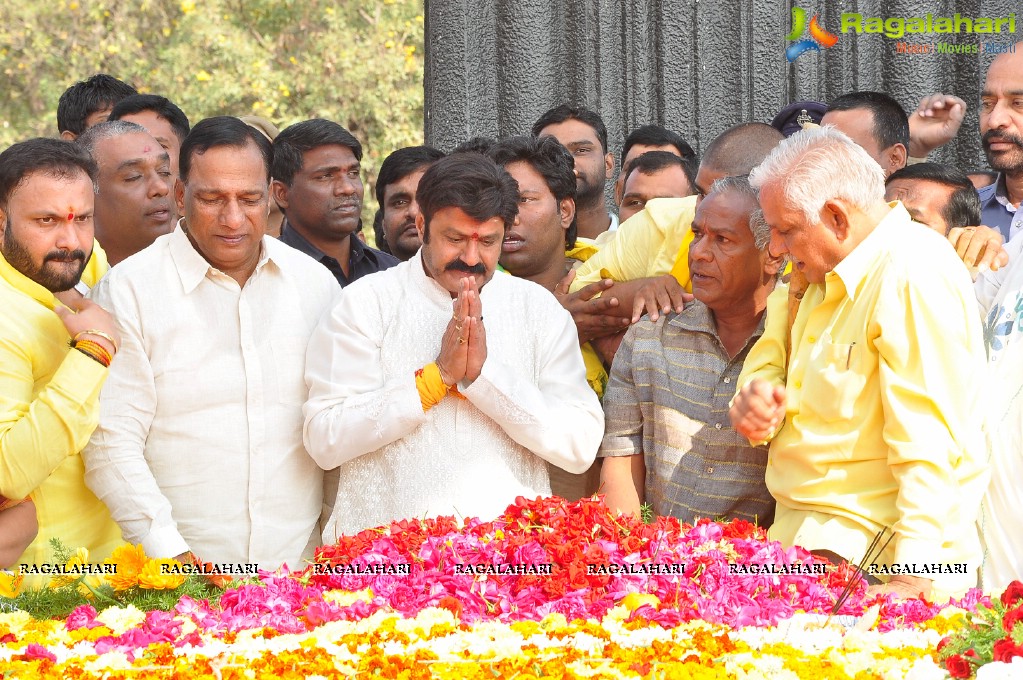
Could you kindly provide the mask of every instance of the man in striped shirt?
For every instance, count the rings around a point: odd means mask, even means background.
[[[766,303],[783,263],[768,253],[769,230],[761,218],[755,194],[744,176],[720,179],[697,208],[692,227],[694,239],[688,255],[695,299],[679,313],[670,313],[651,322],[647,317],[630,328],[614,361],[604,401],[607,428],[598,456],[604,458],[600,481],[609,506],[624,513],[638,514],[642,503],[649,503],[656,514],[673,516],[688,523],[700,517],[731,519],[737,517],[768,526],[774,515],[774,502],[764,483],[767,446],[753,447],[730,426],[728,409],[746,354],[763,332]]]

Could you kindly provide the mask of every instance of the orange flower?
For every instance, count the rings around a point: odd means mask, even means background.
[[[115,574],[108,576],[108,581],[115,591],[123,591],[139,585],[139,575],[148,561],[146,554],[141,544],[135,546],[124,544],[114,550],[110,558],[106,559],[105,564],[112,564],[115,568]]]
[[[175,589],[185,582],[185,575],[181,573],[174,573],[182,566],[176,560],[168,558],[148,560],[139,573],[138,578],[139,586],[144,589]]]

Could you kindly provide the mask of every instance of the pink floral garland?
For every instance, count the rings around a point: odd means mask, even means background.
[[[362,619],[381,609],[395,610],[410,619],[429,606],[449,609],[464,622],[538,620],[551,613],[561,613],[568,619],[599,619],[631,593],[651,594],[657,600],[634,608],[632,618],[671,627],[696,618],[733,627],[773,625],[797,612],[828,614],[852,573],[849,567],[833,567],[799,547],[787,548],[766,540],[763,530],[745,521],[722,523],[703,521],[692,527],[662,516],[653,525],[613,515],[599,499],[571,503],[555,497],[530,501],[521,498],[500,517],[487,523],[473,518],[460,525],[451,517],[401,521],[341,538],[337,545],[319,548],[315,563],[302,573],[262,574],[259,585],[248,584],[226,590],[217,607],[184,596],[171,613],[149,611],[143,623],[121,634],[96,639],[97,651],[117,650],[130,655],[156,641],[180,646],[202,644],[199,632],[227,638],[242,630],[267,629],[279,634],[304,632],[329,621]],[[879,630],[886,631],[927,621],[947,605],[972,610],[988,600],[975,590],[959,601],[941,605],[920,600],[900,600],[891,595],[867,599],[861,582],[838,614],[856,616],[875,603],[880,607]],[[475,565],[485,572],[492,565],[550,565],[550,574],[463,573],[464,565]],[[83,605],[67,619],[67,630],[99,627],[94,608]],[[369,598],[343,607],[323,595],[327,590],[362,591],[369,588]],[[759,573],[731,565],[769,565],[764,569],[794,573]],[[408,564],[408,573],[339,573],[373,568],[381,572],[396,572]],[[198,631],[182,634],[183,619],[194,621]],[[813,574],[810,565],[828,565]],[[631,565],[630,573],[621,573],[620,565]]]

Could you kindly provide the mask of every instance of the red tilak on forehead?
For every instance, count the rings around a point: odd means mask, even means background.
[[[74,217],[74,213],[70,211],[67,217],[67,221],[69,222],[73,221]]]
[[[471,236],[472,240],[477,241],[479,240],[479,237],[477,232],[473,232]]]

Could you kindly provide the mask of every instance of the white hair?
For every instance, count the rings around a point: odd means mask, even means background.
[[[766,186],[778,185],[792,208],[801,211],[809,222],[816,223],[826,201],[837,198],[843,199],[865,211],[884,201],[884,173],[876,161],[863,149],[843,133],[829,125],[817,128],[804,129],[781,142],[750,174],[750,184],[760,192]]]
[[[712,186],[709,193],[723,193],[727,191],[735,192],[750,199],[755,204],[759,206],[757,193],[750,183],[748,176],[731,176],[716,180]],[[748,224],[754,239],[755,247],[762,252],[768,245],[770,238],[770,230],[763,218],[762,210],[758,207],[750,213]]]

